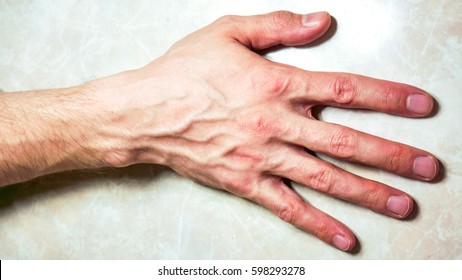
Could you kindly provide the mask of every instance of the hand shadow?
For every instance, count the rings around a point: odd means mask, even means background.
[[[0,214],[8,208],[13,205],[16,201],[32,199],[42,194],[49,193],[53,193],[57,195],[62,195],[73,191],[77,188],[81,189],[90,187],[94,188],[94,184],[88,184],[92,181],[105,180],[114,180],[124,178],[136,180],[140,182],[137,186],[146,186],[147,182],[158,176],[168,168],[158,165],[138,164],[123,168],[105,168],[94,170],[77,170],[69,171],[43,176],[24,183],[20,183],[0,188]]]

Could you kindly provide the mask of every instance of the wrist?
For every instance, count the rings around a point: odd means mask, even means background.
[[[162,151],[156,144],[168,130],[162,120],[162,109],[167,107],[164,101],[169,98],[162,95],[160,80],[153,77],[143,69],[139,69],[120,73],[115,75],[92,81],[81,86],[86,97],[91,100],[91,113],[93,121],[99,125],[94,126],[96,144],[92,149],[97,156],[96,160],[100,166],[119,167],[140,163],[165,164]]]

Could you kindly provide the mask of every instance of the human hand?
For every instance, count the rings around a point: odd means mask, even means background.
[[[434,101],[426,92],[413,86],[344,73],[326,73],[307,71],[266,60],[254,52],[279,44],[290,46],[301,45],[314,41],[328,30],[332,18],[325,12],[299,16],[286,11],[269,14],[247,17],[227,16],[179,41],[163,56],[141,69],[127,72],[93,82],[90,87],[103,104],[110,105],[103,126],[107,135],[118,135],[119,145],[105,155],[105,161],[112,166],[124,166],[136,163],[156,163],[166,165],[183,175],[209,186],[215,187],[256,202],[272,211],[280,218],[338,248],[347,251],[355,248],[356,240],[354,234],[340,222],[305,202],[282,181],[284,177],[319,191],[395,218],[404,218],[412,212],[414,203],[409,195],[397,189],[350,173],[307,153],[305,149],[341,159],[377,167],[404,176],[420,180],[431,180],[437,175],[439,167],[436,158],[425,151],[370,135],[342,126],[316,120],[311,113],[314,106],[323,105],[347,108],[363,108],[408,117],[424,117],[432,111]]]

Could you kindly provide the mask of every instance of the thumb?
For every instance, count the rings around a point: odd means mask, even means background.
[[[302,15],[293,13],[286,11],[278,11],[267,14],[243,17],[240,18],[241,24],[233,26],[239,27],[239,30],[233,34],[236,39],[250,48],[255,49],[262,49],[281,44],[288,46],[301,45],[306,44],[315,40],[324,34],[328,30],[331,23],[331,16],[326,12],[320,12]]]

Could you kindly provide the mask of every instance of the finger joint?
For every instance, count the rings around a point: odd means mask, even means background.
[[[328,150],[330,154],[343,159],[347,159],[351,158],[355,155],[357,144],[357,135],[350,129],[344,127],[340,127],[330,138],[328,144],[329,145]]]
[[[275,30],[283,30],[287,28],[293,20],[294,16],[294,14],[288,11],[276,11],[271,14],[271,21],[272,25]]]
[[[401,99],[401,94],[398,94],[393,88],[389,87],[387,87],[387,88],[383,90],[382,97],[383,101],[381,102],[382,106],[384,106],[383,110],[389,112],[393,112],[397,110],[402,102]]]
[[[386,157],[386,166],[385,166],[389,171],[397,173],[398,172],[403,168],[403,162],[404,150],[402,147],[396,146],[397,147],[390,148]]]
[[[324,218],[319,218],[313,226],[312,229],[313,235],[321,239],[325,239],[325,237],[329,235],[330,225],[328,221]]]
[[[248,115],[245,119],[248,119],[242,124],[250,133],[254,135],[265,136],[269,136],[278,135],[281,129],[281,125],[279,121],[275,118],[263,113],[256,112]]]
[[[326,193],[330,193],[332,184],[333,177],[333,173],[332,168],[323,168],[311,174],[308,179],[309,185],[311,187],[321,192]]]
[[[361,201],[361,204],[366,207],[375,209],[378,207],[380,200],[380,191],[376,184],[377,183],[370,182],[367,187],[366,185],[366,190],[363,195],[363,197]]]
[[[300,201],[288,201],[280,205],[276,211],[276,215],[281,219],[286,222],[291,224],[295,224],[298,220],[303,209],[303,208]]]
[[[333,101],[337,103],[338,104],[347,105],[351,104],[354,100],[356,95],[356,87],[354,83],[352,78],[346,75],[342,75],[335,78],[332,88],[333,95]]]
[[[293,84],[294,82],[292,78],[294,75],[293,71],[289,68],[281,67],[273,67],[269,68],[259,69],[256,74],[252,75],[252,85],[256,93],[260,94],[264,99],[270,100],[275,98],[279,98],[289,91],[294,86]]]

